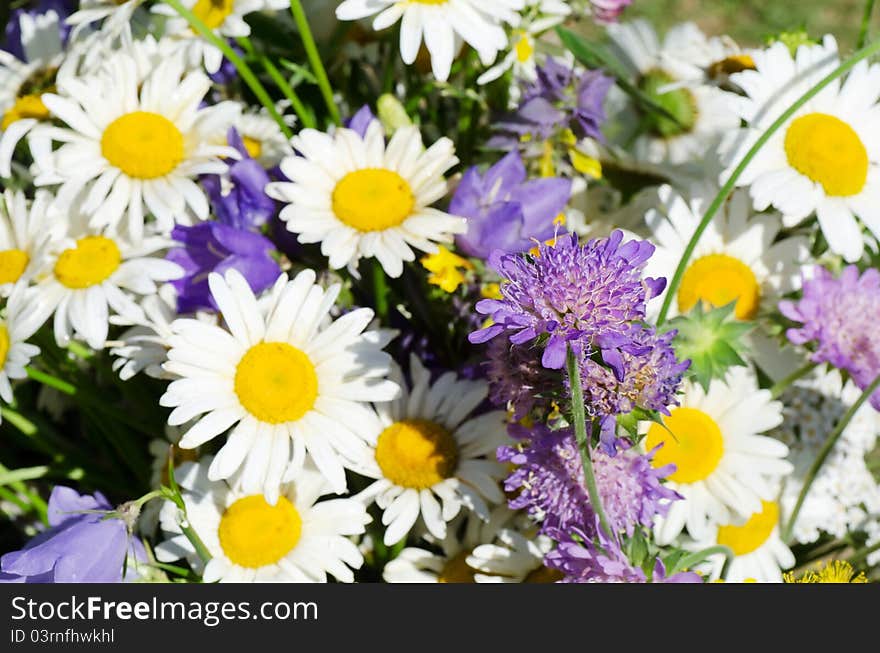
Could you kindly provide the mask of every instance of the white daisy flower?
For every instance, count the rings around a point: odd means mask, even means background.
[[[641,116],[633,127],[639,130],[630,149],[637,160],[653,164],[669,163],[676,165],[698,161],[715,152],[723,134],[739,126],[740,121],[732,107],[735,96],[705,83],[705,70],[701,62],[688,61],[682,55],[693,50],[693,43],[704,41],[705,37],[693,23],[685,23],[672,28],[661,43],[654,29],[647,21],[638,20],[630,23],[609,25],[607,29],[614,48],[641,90],[675,116],[678,122],[656,113]],[[622,138],[629,139],[634,134],[627,134]]]
[[[453,372],[446,372],[432,385],[429,372],[415,356],[410,356],[412,386],[409,392],[399,369],[395,368],[394,380],[404,389],[400,397],[389,403],[375,405],[376,414],[369,411],[345,416],[353,429],[360,429],[370,446],[370,453],[357,472],[377,480],[357,496],[368,504],[374,500],[383,513],[382,523],[387,526],[384,536],[385,545],[393,545],[407,535],[421,516],[430,534],[439,539],[445,538],[447,523],[457,515],[463,505],[485,519],[490,515],[486,500],[497,505],[505,500],[499,484],[505,473],[505,467],[495,460],[495,449],[506,441],[506,412],[492,411],[472,418],[471,413],[487,398],[488,386],[485,381],[459,380]]]
[[[65,22],[73,27],[78,31],[95,22],[104,21],[101,26],[101,32],[106,36],[111,38],[117,36],[128,27],[136,10],[143,4],[144,0],[80,0],[78,9],[67,18]]]
[[[544,563],[544,556],[555,547],[553,541],[545,535],[524,533],[512,528],[504,528],[498,532],[493,542],[476,546],[466,560],[467,565],[476,571],[474,578],[477,583],[549,583],[561,580],[564,575],[560,571],[546,567]]]
[[[57,344],[65,348],[72,337],[82,338],[94,349],[104,348],[108,335],[111,312],[133,322],[141,323],[146,317],[134,297],[155,294],[161,283],[183,276],[183,269],[159,255],[170,243],[163,237],[147,237],[137,246],[111,233],[79,228],[78,222],[86,219],[75,215],[68,234],[53,243],[44,268],[38,273],[34,296],[26,310],[29,316],[41,324],[54,313],[54,333]]]
[[[67,207],[84,191],[82,210],[89,213],[91,228],[117,227],[127,211],[127,232],[136,243],[143,235],[145,209],[156,217],[158,230],[168,234],[176,222],[188,222],[187,208],[199,219],[205,219],[209,212],[208,198],[195,180],[201,174],[222,174],[228,167],[219,157],[239,157],[233,148],[214,145],[209,141],[220,125],[230,125],[238,111],[236,103],[226,102],[207,108],[199,107],[212,82],[201,72],[185,73],[180,56],[163,60],[143,82],[139,83],[135,58],[119,51],[96,76],[59,81],[60,95],[44,94],[43,101],[53,114],[68,125],[67,129],[45,128],[52,138],[65,144],[53,154],[53,169],[40,175],[34,182],[40,185],[61,183],[58,193],[59,206]]]
[[[671,502],[667,516],[656,518],[654,532],[657,543],[670,544],[686,525],[690,536],[698,540],[706,537],[711,528],[761,511],[761,500],[773,498],[774,486],[770,479],[778,479],[792,471],[792,465],[785,460],[789,449],[780,441],[760,434],[780,424],[782,420],[782,404],[771,400],[769,390],[759,390],[754,373],[745,367],[733,367],[724,380],[713,379],[706,393],[699,384],[685,380],[682,385],[681,403],[663,421],[665,425],[642,423],[645,449],[649,451],[660,445],[651,461],[656,468],[675,463],[676,471],[667,478],[667,486],[684,496],[682,500]]]
[[[121,334],[109,352],[115,358],[111,368],[119,374],[121,380],[126,381],[141,372],[152,378],[163,379],[174,378],[161,367],[167,361],[168,342],[172,335],[171,323],[177,318],[176,303],[176,292],[171,284],[165,284],[159,288],[158,292],[143,298],[141,305],[144,319],[136,323],[122,316],[111,316],[110,322],[115,325],[132,327]]]
[[[307,452],[337,494],[346,491],[344,467],[369,455],[359,431],[352,431],[347,415],[363,413],[360,403],[388,401],[396,396],[400,387],[387,379],[392,359],[382,349],[394,335],[391,331],[364,331],[374,314],[369,308],[356,309],[328,324],[327,317],[341,289],[337,283],[326,290],[315,284],[315,272],[306,269],[290,281],[282,274],[271,293],[271,300],[260,306],[242,274],[230,269],[224,278],[213,272],[208,279],[211,291],[228,329],[191,319],[179,319],[171,324],[173,334],[165,370],[182,378],[171,383],[159,404],[174,409],[167,422],[176,426],[204,413],[179,443],[183,448],[194,448],[233,428],[209,469],[211,480],[227,479],[241,467],[241,482],[246,493],[264,492],[269,503],[275,504],[282,477],[295,478],[303,466]]]
[[[0,398],[9,405],[13,400],[11,380],[27,378],[26,367],[32,358],[40,353],[40,348],[26,342],[40,327],[41,323],[28,314],[27,307],[33,300],[33,291],[28,289],[25,284],[21,283],[16,285],[7,302],[4,316],[0,321]]]
[[[243,18],[248,14],[266,8],[266,0],[181,0],[181,4],[198,18],[220,38],[226,40],[231,38],[246,37],[250,35],[250,27]],[[187,60],[193,65],[203,62],[206,72],[213,74],[219,70],[223,60],[223,54],[219,49],[206,41],[190,27],[189,22],[178,14],[174,8],[164,3],[158,3],[152,6],[152,12],[168,17],[163,32],[168,36],[186,40]]]
[[[242,113],[235,122],[235,127],[238,132],[249,155],[256,160],[265,168],[272,168],[280,163],[285,157],[293,155],[293,149],[289,141],[281,131],[276,121],[264,112],[257,113]]]
[[[748,186],[756,209],[763,210],[771,205],[782,213],[785,227],[791,227],[814,213],[831,250],[852,262],[861,258],[865,241],[857,217],[880,238],[880,67],[863,61],[856,65],[843,82],[833,81],[783,125],[760,150],[737,181],[738,186]],[[801,95],[839,65],[836,40],[826,35],[822,45],[801,45],[793,58],[786,44],[776,43],[766,50],[754,53],[755,69],[731,75],[732,80],[747,94],[735,105],[748,127],[728,140],[730,167],[724,174],[725,179],[763,132]]]
[[[357,20],[378,14],[372,24],[374,31],[383,30],[401,20],[400,35],[400,50],[403,61],[409,65],[415,61],[423,37],[431,59],[432,72],[437,80],[447,81],[454,58],[463,40],[476,50],[484,66],[491,65],[499,52],[508,46],[508,39],[501,23],[516,27],[521,19],[517,12],[525,6],[523,0],[486,0],[479,2],[472,0],[416,0],[403,2],[399,0],[344,0],[336,9],[337,18],[344,21]]]
[[[776,502],[763,500],[758,511],[750,515],[746,519],[713,528],[710,536],[702,540],[686,545],[688,549],[698,551],[712,546],[721,545],[728,546],[734,554],[728,570],[726,582],[737,582],[783,583],[782,571],[795,565],[795,556],[781,538],[779,524],[780,511]],[[698,570],[704,569],[712,580],[719,579],[726,558],[721,553],[710,556],[706,562],[697,566]]]
[[[295,480],[276,490],[277,501],[271,506],[262,494],[248,493],[232,482],[211,481],[208,470],[213,464],[210,456],[195,464],[184,464],[175,478],[183,491],[187,521],[196,532],[213,558],[205,565],[197,555],[193,546],[181,532],[177,506],[167,501],[160,516],[162,529],[173,537],[155,547],[159,561],[169,562],[185,557],[191,566],[202,573],[202,582],[328,582],[328,574],[343,582],[354,582],[353,571],[363,565],[363,556],[349,537],[365,533],[365,527],[371,520],[362,503],[352,499],[317,500],[331,490],[324,477],[310,465],[303,467]]]
[[[455,234],[466,231],[466,220],[429,207],[448,193],[443,173],[457,163],[452,142],[444,136],[425,151],[417,126],[399,127],[386,147],[381,122],[372,120],[363,139],[354,131],[340,127],[331,135],[311,129],[303,129],[290,143],[302,156],[287,157],[281,163],[281,170],[291,182],[270,183],[266,188],[267,195],[289,204],[279,214],[290,232],[297,233],[300,243],[321,243],[321,253],[329,257],[330,268],[355,267],[361,257],[376,257],[390,277],[400,277],[404,261],[415,260],[414,248],[430,253],[437,253],[436,243],[451,243]]]
[[[29,206],[25,194],[21,191],[5,190],[0,203],[0,296],[7,297],[17,282],[29,283],[45,263],[46,256],[53,240],[63,235],[66,228],[64,216],[51,208],[53,196],[46,191],[38,191]]]
[[[781,296],[799,288],[801,265],[808,257],[808,240],[802,237],[777,238],[783,226],[779,214],[753,214],[747,194],[736,191],[720,209],[699,240],[681,280],[676,299],[670,305],[670,316],[688,312],[701,301],[714,308],[736,301],[735,316],[740,319],[754,319],[762,308],[774,309]],[[649,276],[671,278],[708,204],[705,198],[715,193],[707,193],[688,202],[669,186],[662,186],[658,192],[660,206],[647,212],[645,220],[650,231],[648,237],[657,247],[648,262],[645,273]],[[649,304],[649,311],[659,312],[660,300]]]

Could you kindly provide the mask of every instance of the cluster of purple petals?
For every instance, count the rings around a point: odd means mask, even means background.
[[[496,338],[489,343],[484,368],[490,391],[489,398],[497,406],[509,407],[513,412],[513,421],[521,420],[535,410],[545,414],[549,411],[553,396],[558,390],[560,382],[559,374],[546,369],[540,364],[539,358],[530,345],[514,345],[506,339]]]
[[[465,254],[484,259],[497,249],[509,252],[520,252],[528,250],[537,242],[553,238],[556,228],[554,221],[567,204],[571,189],[571,180],[551,177],[528,180],[525,167],[518,151],[512,151],[480,175],[478,166],[470,167],[463,176],[449,205],[449,213],[467,218],[468,232],[456,237],[456,244]]]
[[[542,355],[542,364],[553,370],[564,366],[568,344],[579,355],[600,352],[603,360],[622,381],[624,372],[622,354],[628,351],[636,356],[645,349],[633,337],[638,328],[633,322],[644,320],[647,300],[659,294],[665,286],[665,279],[642,278],[642,271],[655,246],[646,241],[633,240],[623,243],[623,232],[617,230],[608,238],[594,239],[581,246],[575,234],[560,236],[553,245],[540,244],[537,257],[495,252],[488,261],[504,280],[501,286],[502,299],[485,299],[476,304],[476,311],[492,318],[492,325],[469,334],[471,343],[484,343],[503,333],[515,344],[523,344],[541,336],[547,336],[547,343]]]
[[[596,537],[596,518],[585,486],[580,453],[572,432],[567,429],[552,431],[543,425],[537,425],[517,445],[498,448],[498,459],[517,466],[505,482],[505,491],[518,494],[508,502],[513,510],[523,509],[534,518],[541,520],[541,530],[555,539],[565,539],[575,528]],[[628,448],[611,457],[599,449],[591,453],[598,492],[610,526],[617,532],[632,534],[637,526],[652,527],[656,515],[665,515],[669,502],[680,498],[678,494],[660,483],[660,479],[673,471],[670,465],[656,470],[648,457]]]
[[[783,315],[793,321],[803,323],[801,327],[787,329],[787,337],[793,343],[799,345],[814,343],[816,348],[810,359],[818,363],[827,363],[848,373],[863,391],[880,375],[880,337],[876,328],[880,321],[880,271],[872,268],[861,274],[856,266],[850,264],[836,279],[828,269],[817,266],[812,279],[804,280],[802,297],[798,302],[784,301],[778,305]],[[875,409],[880,410],[880,389],[872,395],[870,402]]]
[[[365,137],[368,126],[372,121],[377,119],[368,105],[364,104],[358,111],[345,121],[344,126],[358,134],[362,139]]]
[[[241,159],[231,163],[226,179],[216,175],[205,175],[201,181],[209,196],[213,212],[217,219],[189,227],[178,225],[172,231],[172,238],[181,245],[168,251],[167,258],[181,266],[185,272],[183,277],[172,282],[178,294],[178,313],[190,313],[200,309],[218,309],[208,287],[208,277],[211,272],[223,273],[229,269],[235,269],[242,273],[255,293],[263,292],[274,283],[282,270],[270,253],[276,249],[273,242],[258,232],[276,213],[276,204],[263,190],[270,179],[267,172],[248,154],[238,133],[232,127],[228,135],[228,142],[240,152]]]
[[[124,562],[127,554],[145,562],[146,554],[140,540],[130,539],[125,522],[118,518],[107,518],[105,511],[112,511],[112,506],[100,492],[90,495],[80,495],[73,489],[58,485],[53,490],[48,503],[48,519],[50,528],[29,541],[22,550],[8,553],[0,557],[0,582],[43,583],[121,582]]]

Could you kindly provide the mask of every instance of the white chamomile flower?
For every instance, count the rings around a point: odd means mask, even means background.
[[[862,61],[853,68],[844,82],[833,81],[801,108],[770,137],[737,180],[738,186],[748,186],[756,209],[763,210],[771,205],[782,213],[785,226],[791,227],[814,213],[831,250],[852,262],[860,259],[864,248],[864,237],[856,216],[879,238],[880,230],[880,66]],[[724,174],[725,178],[765,130],[799,97],[839,65],[836,40],[826,35],[822,45],[801,45],[794,58],[784,43],[776,43],[766,50],[754,54],[755,69],[733,74],[731,78],[746,94],[736,105],[748,129],[732,135],[729,144],[730,167]]]
[[[637,160],[653,164],[669,163],[676,165],[697,162],[714,153],[723,135],[739,126],[740,121],[732,107],[736,96],[705,83],[705,69],[698,63],[686,60],[681,56],[692,49],[692,43],[706,39],[694,24],[686,23],[673,27],[661,43],[654,29],[647,21],[639,20],[630,23],[608,25],[608,33],[621,59],[635,79],[640,90],[671,113],[677,121],[656,112],[641,115],[634,127],[638,134],[630,149]],[[622,138],[629,139],[634,134],[627,134]]]
[[[248,154],[265,168],[272,168],[280,163],[285,157],[293,155],[293,149],[289,141],[281,131],[276,121],[265,113],[243,113],[235,120],[235,127]]]
[[[651,461],[656,468],[675,463],[676,471],[667,478],[667,486],[682,495],[683,499],[671,502],[667,515],[656,519],[654,532],[657,543],[666,544],[672,542],[686,525],[691,538],[703,539],[713,526],[749,516],[761,510],[761,500],[772,498],[775,487],[772,482],[791,472],[793,466],[785,460],[789,450],[781,441],[760,434],[779,425],[782,420],[782,404],[771,400],[769,390],[759,390],[754,373],[746,367],[733,367],[724,380],[713,379],[706,393],[698,383],[683,381],[679,407],[673,407],[663,424],[641,424],[646,434],[644,445],[649,452],[660,445]]]
[[[400,397],[391,402],[375,406],[376,414],[348,415],[352,429],[359,428],[370,446],[370,453],[357,472],[377,480],[357,496],[366,503],[374,500],[383,512],[382,522],[387,526],[384,537],[385,545],[393,545],[409,533],[420,516],[431,534],[439,540],[446,536],[446,524],[457,515],[463,505],[483,518],[489,518],[488,501],[496,505],[505,501],[499,485],[506,468],[495,460],[495,449],[507,441],[504,411],[493,411],[477,416],[470,415],[486,398],[489,390],[486,381],[459,380],[453,372],[446,372],[432,385],[429,372],[415,356],[410,356],[412,386],[409,392],[398,368],[393,377],[404,389]]]
[[[22,283],[16,285],[7,302],[4,316],[0,321],[0,398],[7,404],[13,401],[11,380],[27,378],[27,374],[25,368],[31,359],[40,353],[40,348],[25,341],[40,328],[41,323],[28,314],[27,307],[33,300],[33,292]]]
[[[160,516],[162,529],[172,537],[156,547],[157,559],[169,562],[185,557],[193,568],[201,571],[203,582],[328,582],[328,574],[343,582],[354,582],[353,571],[363,565],[363,556],[349,537],[362,534],[371,520],[362,503],[352,499],[317,500],[331,490],[324,477],[310,465],[303,467],[295,480],[276,489],[277,501],[271,506],[262,494],[247,493],[233,481],[210,481],[208,470],[213,461],[208,457],[195,464],[187,463],[180,468],[177,480],[183,491],[187,521],[199,536],[212,557],[206,565],[199,558],[190,542],[181,532],[177,507],[169,501],[164,505]]]
[[[491,65],[499,52],[508,46],[508,38],[501,23],[517,26],[520,20],[518,12],[524,5],[523,0],[413,0],[344,0],[336,9],[337,19],[348,21],[361,19],[378,14],[372,24],[375,31],[383,30],[401,20],[400,35],[401,56],[406,65],[415,62],[423,37],[431,59],[432,71],[436,79],[446,82],[454,58],[463,40],[476,50],[483,64]]]
[[[101,27],[101,32],[107,37],[113,38],[125,30],[129,25],[136,10],[143,4],[144,0],[80,0],[78,9],[66,19],[66,24],[74,26],[77,31],[90,24],[100,21],[104,21]]]
[[[43,94],[43,100],[54,116],[66,123],[68,128],[46,128],[52,138],[65,143],[53,155],[53,169],[36,178],[37,185],[61,183],[56,199],[61,207],[69,206],[83,193],[82,210],[89,214],[91,228],[118,227],[127,211],[127,233],[136,243],[143,235],[145,210],[155,215],[159,232],[169,233],[176,222],[188,222],[187,207],[199,219],[207,219],[209,208],[207,197],[196,181],[199,174],[222,174],[228,167],[219,157],[239,157],[233,148],[211,144],[210,137],[222,125],[230,125],[238,111],[237,105],[229,101],[206,108],[199,108],[211,84],[206,75],[197,71],[185,73],[181,57],[164,59],[144,81],[138,81],[136,60],[124,51],[114,55],[101,72],[93,76],[59,81],[59,95]]]
[[[331,135],[311,129],[303,129],[292,141],[292,146],[303,155],[284,158],[280,169],[290,181],[270,183],[266,188],[267,195],[289,204],[279,214],[290,232],[297,233],[300,243],[321,243],[321,253],[329,257],[330,268],[355,267],[361,257],[376,257],[390,277],[400,277],[404,262],[416,259],[412,248],[436,254],[436,243],[451,243],[455,234],[466,231],[466,220],[429,207],[448,193],[443,173],[457,163],[452,142],[444,136],[425,151],[417,126],[398,128],[386,146],[381,122],[374,120],[369,125],[363,138],[350,129],[340,128]]]
[[[162,283],[182,276],[184,270],[180,266],[161,257],[161,253],[170,243],[163,237],[148,237],[136,246],[109,231],[103,232],[77,228],[78,216],[74,216],[68,235],[55,241],[43,267],[38,273],[34,296],[27,308],[27,313],[41,324],[54,313],[54,333],[57,344],[65,348],[72,337],[82,338],[94,349],[104,348],[108,335],[111,313],[135,323],[141,322],[146,318],[135,297],[155,294]]]
[[[551,569],[544,565],[544,557],[554,546],[553,541],[545,535],[524,533],[512,528],[504,528],[498,532],[493,542],[476,546],[466,560],[467,565],[476,571],[474,578],[477,583],[550,583],[563,579],[563,574],[557,570]]]
[[[727,582],[781,583],[783,580],[782,571],[795,565],[795,557],[786,544],[782,541],[780,533],[780,513],[778,505],[772,501],[763,500],[759,509],[745,519],[713,527],[710,535],[704,539],[686,545],[688,549],[699,551],[713,546],[722,545],[729,547],[734,554],[726,577]],[[725,562],[725,556],[720,553],[709,556],[705,564],[696,568],[705,566],[710,578],[714,580],[719,578]]]
[[[776,240],[783,226],[779,214],[754,214],[746,193],[741,191],[733,194],[717,213],[700,238],[682,278],[676,297],[670,305],[670,316],[688,312],[701,301],[714,308],[736,301],[735,316],[739,319],[753,320],[761,309],[774,309],[781,296],[799,287],[801,266],[808,256],[808,240],[802,237],[792,237]],[[648,237],[657,247],[647,264],[645,272],[647,276],[671,278],[708,204],[704,197],[695,197],[689,202],[667,185],[659,189],[660,206],[647,212],[645,220],[650,231]],[[659,311],[660,301],[650,303],[650,310]]]
[[[38,191],[30,205],[22,191],[5,190],[0,203],[0,296],[7,297],[17,282],[31,282],[44,264],[47,253],[53,240],[63,234],[65,223],[62,215],[52,210],[53,196],[46,191]]]
[[[475,574],[482,573],[468,565],[468,559],[477,546],[493,542],[499,531],[507,525],[515,514],[505,506],[500,506],[492,511],[487,522],[472,514],[462,514],[450,524],[445,538],[439,541],[434,538],[425,538],[441,550],[438,554],[420,547],[408,547],[403,549],[399,555],[385,565],[383,572],[383,580],[388,583],[476,583]]]
[[[208,471],[212,480],[226,479],[241,468],[241,484],[248,493],[263,492],[274,505],[282,478],[295,478],[308,454],[337,494],[346,490],[344,467],[368,454],[360,432],[352,431],[345,416],[359,412],[359,403],[389,401],[400,391],[398,385],[387,379],[392,359],[382,349],[394,334],[388,331],[364,331],[374,314],[370,308],[356,309],[328,324],[328,315],[341,288],[337,283],[326,290],[315,284],[315,273],[307,269],[291,280],[282,274],[262,308],[241,273],[230,269],[224,277],[212,272],[208,285],[228,328],[189,319],[173,321],[166,371],[181,377],[171,383],[159,403],[174,410],[167,421],[176,426],[204,413],[179,443],[184,448],[194,448],[233,428]]]
[[[132,327],[121,334],[110,352],[114,358],[112,369],[118,373],[121,380],[126,381],[141,372],[152,378],[164,379],[173,378],[161,366],[167,360],[168,342],[172,335],[171,324],[177,316],[176,303],[176,293],[172,285],[166,283],[154,294],[144,297],[141,303],[143,318],[140,322],[134,323],[128,318],[121,316],[111,316],[110,322],[115,325]]]
[[[244,19],[247,14],[264,9],[266,4],[265,0],[181,0],[181,4],[205,24],[214,34],[222,39],[245,37],[250,36],[250,27]],[[224,57],[220,50],[193,31],[187,20],[178,14],[174,8],[161,2],[152,6],[152,11],[168,17],[165,26],[164,32],[167,36],[186,39],[187,58],[191,65],[203,62],[206,72],[213,74],[219,70]]]

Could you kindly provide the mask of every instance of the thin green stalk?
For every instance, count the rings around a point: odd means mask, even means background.
[[[180,524],[180,526],[183,533],[194,547],[195,551],[201,560],[206,564],[212,559],[212,556],[198,535],[188,522],[184,522]]]
[[[758,152],[769,140],[798,110],[830,84],[850,70],[859,62],[880,52],[880,38],[870,45],[861,49],[842,63],[833,71],[802,95],[772,123],[747,152],[710,204],[687,245],[666,291],[657,322],[658,326],[663,325],[688,263],[703,233],[734,188],[737,181]]]
[[[53,388],[69,396],[75,396],[77,393],[77,388],[73,384],[31,367],[26,367],[26,372],[28,377],[45,385]]]
[[[795,382],[808,374],[817,367],[817,363],[810,362],[790,374],[776,383],[770,388],[771,398],[775,399],[779,398],[786,389]]]
[[[388,291],[385,272],[381,264],[377,259],[372,259],[372,269],[374,296],[376,314],[379,318],[381,322],[388,316]]]
[[[849,563],[855,566],[863,561],[871,554],[879,550],[880,550],[880,541],[870,546],[865,547],[857,551],[847,559]]]
[[[275,107],[274,103],[265,89],[251,69],[225,41],[214,34],[200,19],[187,9],[177,0],[163,0],[189,23],[193,30],[197,32],[207,41],[219,49],[223,54],[233,65],[241,77],[278,125],[287,138],[291,138],[292,134]]]
[[[27,497],[30,503],[29,507],[34,509],[44,523],[48,523],[48,507],[46,503],[38,493],[30,489],[26,486],[21,478],[13,478],[7,483],[3,483],[3,486],[7,484],[16,492]],[[10,473],[6,467],[0,464],[0,474],[5,474]]]
[[[261,56],[260,60],[267,73],[285,96],[289,100],[303,127],[308,128],[315,128],[317,125],[312,115],[305,107],[293,89],[274,64],[265,56]]]
[[[585,483],[592,508],[598,517],[602,528],[609,537],[614,536],[606,517],[598,490],[593,469],[590,450],[590,443],[586,428],[586,417],[583,394],[581,385],[579,364],[576,356],[569,345],[567,352],[567,368],[571,389],[573,425],[582,461]]]
[[[676,565],[676,569],[688,570],[707,559],[710,556],[717,554],[724,554],[725,560],[720,575],[721,580],[726,580],[727,574],[734,555],[730,547],[723,545],[715,545],[690,554],[682,558]]]
[[[822,466],[847,426],[861,407],[880,386],[880,374],[870,385],[865,389],[857,400],[843,416],[826,440],[813,463],[809,469],[804,479],[803,485],[791,514],[783,530],[783,541],[790,541],[794,525],[810,488]]]
[[[304,10],[300,0],[290,0],[290,6],[292,14],[302,40],[308,58],[322,95],[334,124],[341,124],[340,114],[333,98],[333,94],[326,71],[322,62]]]
[[[14,426],[26,436],[31,437],[37,433],[38,429],[36,425],[18,412],[6,407],[2,407],[0,410],[0,415],[2,415],[2,419],[8,422]]]
[[[13,492],[3,487],[0,487],[0,498],[14,504],[19,507],[22,511],[27,512],[33,507],[23,500]]]
[[[856,47],[858,49],[862,48],[867,41],[869,35],[870,21],[873,10],[875,4],[875,0],[866,0],[862,21]]]

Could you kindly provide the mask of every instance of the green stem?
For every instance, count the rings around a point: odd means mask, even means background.
[[[94,356],[94,352],[87,347],[73,340],[68,343],[67,349],[74,355],[84,360],[88,360]]]
[[[826,87],[854,67],[858,62],[880,52],[880,38],[870,45],[861,49],[842,63],[833,71],[802,95],[771,124],[748,151],[736,167],[733,172],[718,192],[706,211],[687,245],[666,291],[661,309],[657,321],[658,326],[663,325],[688,263],[703,233],[717,212],[734,189],[738,180],[754,157],[776,132],[802,107]]]
[[[857,551],[851,556],[848,558],[848,562],[854,566],[860,563],[867,558],[870,554],[880,550],[880,541],[870,546],[865,547]]]
[[[723,545],[715,545],[690,554],[682,558],[676,565],[676,569],[688,570],[713,555],[722,553],[725,557],[725,561],[722,567],[720,578],[725,581],[734,555],[730,547]]]
[[[30,503],[29,507],[34,509],[44,523],[48,523],[48,507],[46,503],[39,494],[27,487],[22,480],[11,480],[8,484],[14,491],[27,497]],[[0,474],[7,473],[10,471],[0,463]]]
[[[770,388],[771,398],[775,399],[779,398],[786,389],[795,382],[808,374],[817,367],[817,363],[811,362],[796,370],[776,383]]]
[[[0,415],[2,415],[2,419],[8,422],[14,426],[26,436],[31,437],[37,433],[38,428],[35,424],[19,413],[7,407],[0,407]]]
[[[180,526],[183,533],[193,546],[200,559],[206,564],[212,559],[212,556],[198,535],[188,522],[184,522],[180,524]]]
[[[876,0],[866,0],[861,26],[857,42],[857,49],[862,48],[867,41],[869,34],[870,21],[874,6]]]
[[[334,124],[340,124],[341,120],[339,112],[333,98],[332,90],[305,13],[300,0],[290,0],[290,8],[302,40],[308,58],[322,95]]]
[[[53,388],[69,396],[75,396],[77,393],[77,389],[73,384],[31,367],[26,367],[26,372],[28,377],[45,385]]]
[[[316,128],[316,123],[313,117],[296,94],[292,86],[290,85],[277,68],[266,56],[261,56],[260,60],[267,73],[290,102],[303,127],[308,128]]]
[[[584,479],[592,508],[598,517],[602,528],[610,538],[614,535],[608,523],[597,487],[592,465],[589,439],[586,428],[586,415],[580,377],[579,363],[575,354],[570,345],[567,351],[567,368],[571,389],[573,426],[581,457],[584,474]]]
[[[197,32],[207,41],[220,50],[223,54],[233,65],[241,77],[278,125],[287,138],[291,137],[292,133],[281,117],[269,95],[250,68],[224,40],[216,36],[200,19],[187,9],[177,0],[163,0],[189,23],[193,30]]]
[[[385,272],[381,264],[377,259],[372,259],[372,266],[373,284],[376,313],[380,321],[384,321],[388,314],[388,301],[387,297],[388,291]]]
[[[809,469],[804,479],[803,485],[791,514],[784,528],[782,539],[786,542],[790,541],[794,525],[811,486],[828,456],[833,449],[843,432],[860,408],[880,386],[880,375],[878,375],[843,416],[826,440],[813,463]]]

